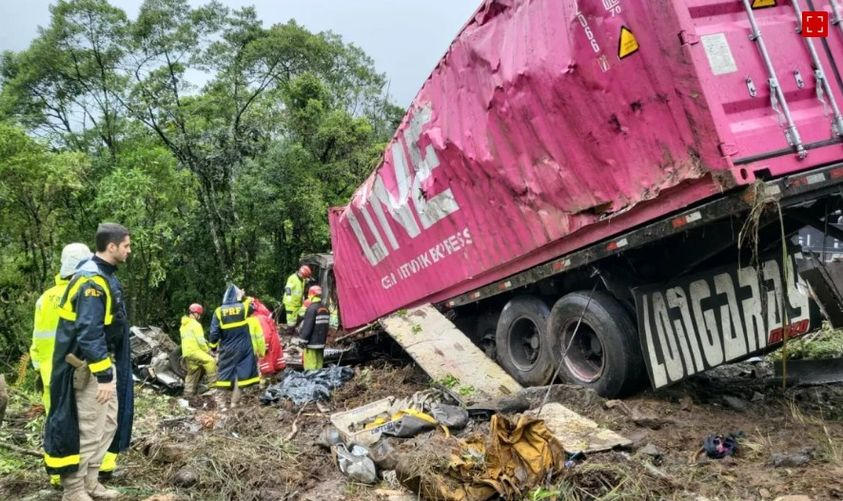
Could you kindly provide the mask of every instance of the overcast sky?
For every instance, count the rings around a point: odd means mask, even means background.
[[[220,0],[232,9],[253,4],[266,27],[292,18],[314,32],[330,30],[341,35],[345,41],[355,43],[374,59],[377,70],[386,75],[390,82],[390,93],[397,104],[407,107],[455,35],[479,4],[481,0]],[[0,0],[0,50],[23,50],[36,35],[38,26],[46,26],[49,22],[49,6],[54,0]],[[134,20],[143,0],[110,0],[111,4],[121,8]],[[206,2],[199,0],[191,0],[191,4],[198,5]]]

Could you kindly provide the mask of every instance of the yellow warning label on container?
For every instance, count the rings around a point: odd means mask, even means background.
[[[776,6],[777,3],[776,0],[753,0],[751,6],[754,9],[758,9],[772,7]]]
[[[622,26],[619,41],[618,56],[620,60],[638,51],[639,49],[639,43],[629,28]]]

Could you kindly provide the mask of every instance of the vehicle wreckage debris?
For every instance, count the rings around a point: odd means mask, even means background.
[[[329,399],[332,391],[338,388],[354,376],[354,370],[348,367],[332,366],[315,371],[300,372],[288,369],[283,373],[281,382],[270,386],[260,398],[261,403],[267,405],[285,398],[291,401],[296,405],[302,405],[313,401]]]

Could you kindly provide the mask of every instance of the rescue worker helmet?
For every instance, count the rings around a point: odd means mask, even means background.
[[[298,271],[299,275],[303,278],[308,278],[312,275],[312,271],[310,267],[307,265],[302,265]]]
[[[197,303],[194,303],[189,306],[189,313],[195,313],[199,315],[202,315],[204,311],[203,306]]]
[[[308,293],[308,297],[317,296],[321,296],[322,294],[322,290],[321,286],[317,285],[316,285],[309,287]]]

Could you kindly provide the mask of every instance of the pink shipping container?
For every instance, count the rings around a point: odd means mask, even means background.
[[[798,31],[802,10],[811,10],[808,2],[775,0],[485,0],[457,36],[416,97],[378,167],[345,207],[331,210],[330,220],[340,311],[345,328],[361,325],[398,309],[429,302],[441,302],[760,179],[769,179],[833,163],[841,158],[843,86],[838,65],[843,59],[843,25],[831,25],[827,38],[804,38]],[[813,0],[812,7],[837,19],[836,4]]]

